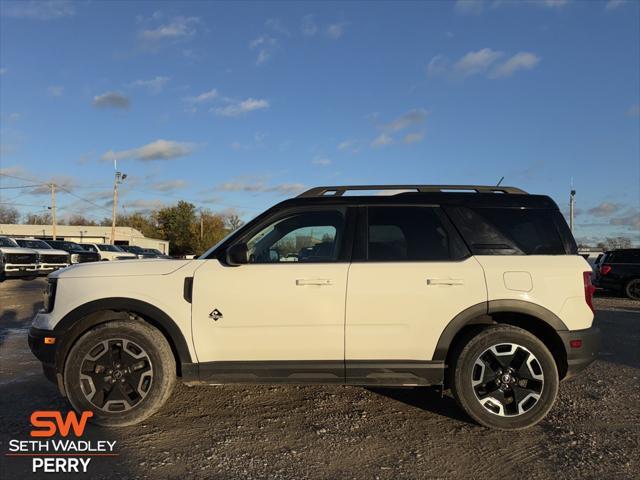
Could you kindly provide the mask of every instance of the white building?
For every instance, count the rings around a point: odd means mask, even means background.
[[[80,226],[56,225],[56,239],[72,241],[78,243],[110,243],[111,237],[111,226]],[[168,254],[169,250],[169,242],[164,240],[149,238],[145,237],[140,231],[130,227],[116,227],[115,234],[115,245],[135,245],[144,248],[152,248],[157,249],[163,253]],[[0,224],[0,235],[16,238],[28,238],[53,239],[52,225]]]

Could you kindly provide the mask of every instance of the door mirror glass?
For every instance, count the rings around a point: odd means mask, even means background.
[[[233,245],[228,248],[226,253],[227,263],[230,265],[240,265],[248,263],[248,251],[246,243],[239,243]]]

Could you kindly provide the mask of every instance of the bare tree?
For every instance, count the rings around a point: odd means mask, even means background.
[[[25,219],[25,224],[34,225],[50,225],[52,222],[51,214],[47,212],[39,214],[35,213],[28,213]]]
[[[19,222],[20,215],[17,209],[13,207],[0,205],[0,224],[15,224]]]
[[[617,237],[607,237],[604,243],[607,250],[613,250],[618,249],[631,248],[632,244],[630,239],[626,237],[619,236]]]
[[[225,222],[227,227],[230,231],[234,231],[241,227],[244,223],[237,214],[231,214],[226,217],[226,222]]]

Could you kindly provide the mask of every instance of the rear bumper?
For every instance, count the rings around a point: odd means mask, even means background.
[[[569,378],[584,370],[587,367],[597,358],[600,345],[600,329],[593,327],[588,329],[569,331],[562,331],[558,332],[563,342],[567,355],[567,373],[565,378]],[[575,345],[579,339],[581,344],[578,348]],[[574,346],[571,345],[574,341]]]

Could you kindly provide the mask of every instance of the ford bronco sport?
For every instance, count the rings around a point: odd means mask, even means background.
[[[598,346],[598,332],[593,323],[591,268],[577,252],[576,244],[556,204],[548,196],[532,195],[511,187],[395,185],[391,186],[318,187],[274,206],[194,260],[137,260],[76,265],[50,275],[43,309],[35,317],[28,337],[32,351],[42,361],[45,373],[76,410],[93,410],[95,422],[113,427],[138,423],[159,409],[168,398],[176,380],[208,384],[247,383],[339,384],[395,387],[436,385],[451,389],[460,406],[479,424],[500,429],[527,428],[544,418],[554,404],[560,380],[572,376],[594,360]],[[348,195],[362,190],[386,190],[389,194]]]

